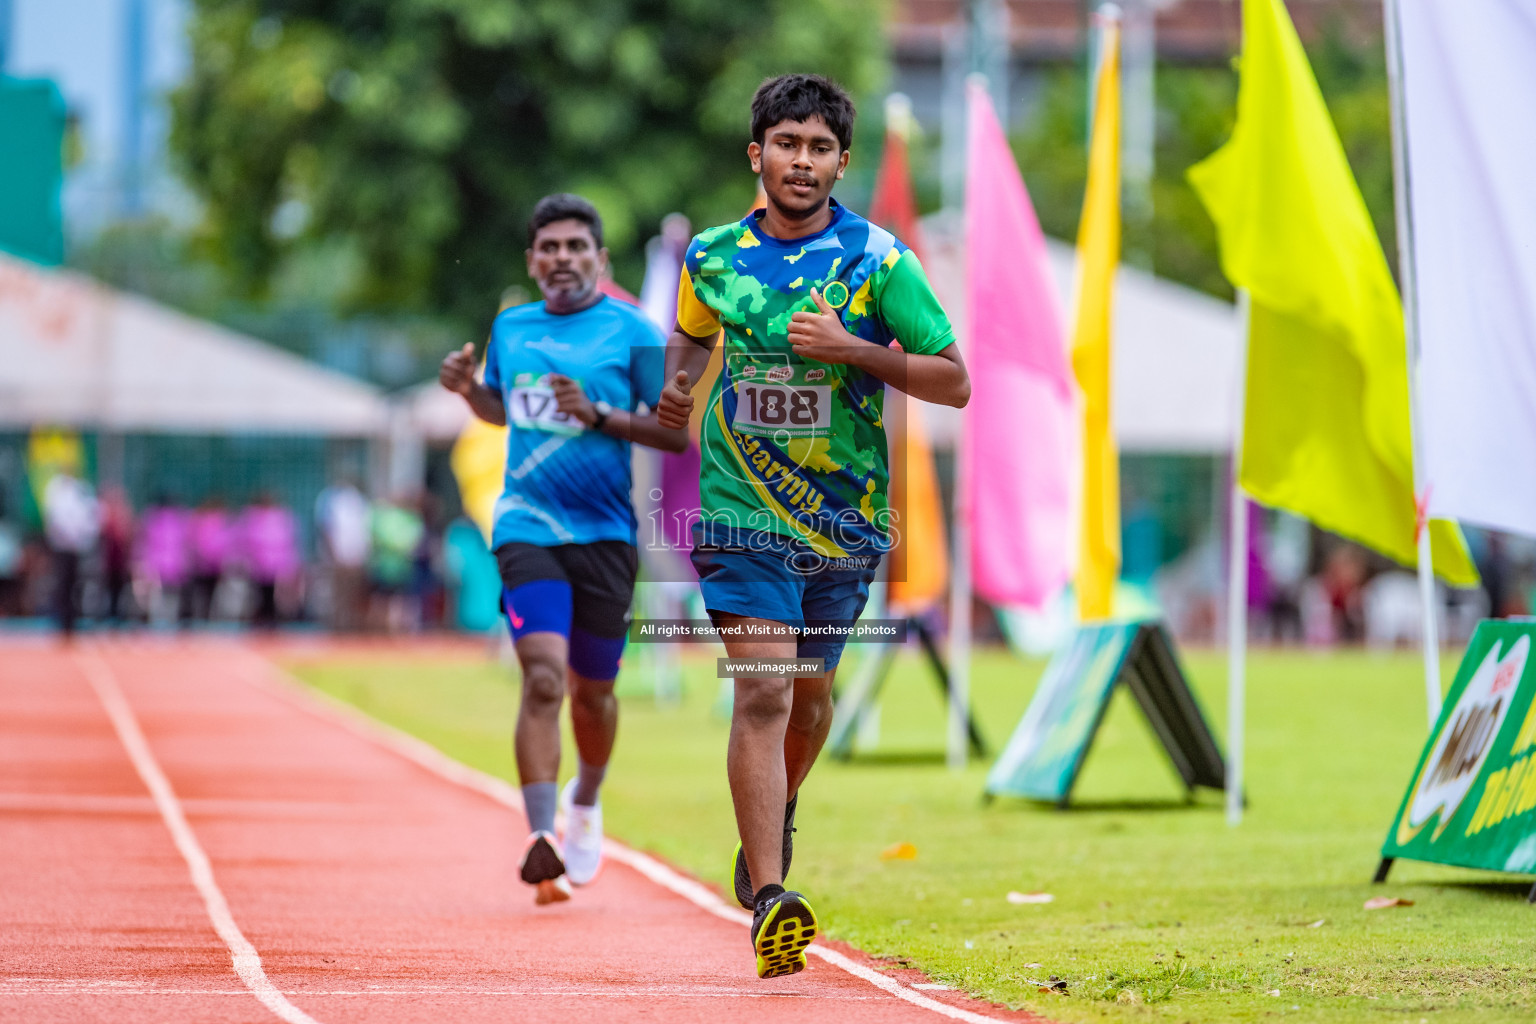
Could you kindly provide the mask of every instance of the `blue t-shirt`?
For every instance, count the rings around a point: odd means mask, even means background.
[[[548,378],[554,372],[575,379],[589,398],[628,411],[658,403],[664,370],[664,342],[660,333],[638,308],[605,296],[594,305],[575,314],[550,314],[542,301],[505,309],[494,321],[485,364],[484,383],[501,394],[508,414],[508,454],[503,495],[496,504],[492,549],[510,541],[550,546],[613,540],[635,543],[636,518],[631,499],[630,443],[589,428],[558,412]]]

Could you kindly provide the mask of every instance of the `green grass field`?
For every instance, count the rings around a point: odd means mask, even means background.
[[[917,660],[899,660],[883,703],[881,744],[847,764],[823,760],[803,789],[792,883],[812,897],[830,935],[980,996],[1065,1021],[1134,1020],[1229,1022],[1280,1017],[1297,1021],[1528,1022],[1536,1018],[1536,909],[1525,903],[1528,880],[1400,861],[1386,887],[1370,885],[1381,844],[1426,734],[1420,668],[1411,654],[1257,652],[1250,659],[1247,821],[1229,829],[1215,793],[1190,803],[1134,703],[1118,695],[1068,811],[1012,801],[981,804],[984,764],[954,775],[942,765],[943,708]],[[648,697],[626,697],[604,802],[609,833],[678,864],[726,890],[734,829],[723,766],[727,725],[717,714],[713,654],[690,661],[682,706],[662,710]],[[513,669],[481,660],[390,655],[295,661],[290,666],[302,679],[493,774],[513,778],[509,736],[516,705]],[[1044,665],[984,650],[973,670],[976,712],[995,751],[1007,740]],[[1218,736],[1225,721],[1225,659],[1214,652],[1193,652],[1185,664]],[[1384,893],[1416,901],[1411,907],[1365,912],[1363,901]],[[881,851],[898,841],[916,844],[916,860],[881,860]],[[1012,905],[1009,890],[1049,892],[1049,905]],[[1040,991],[1050,974],[1067,980],[1067,995]]]

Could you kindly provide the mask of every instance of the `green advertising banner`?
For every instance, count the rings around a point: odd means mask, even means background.
[[[1381,852],[1384,858],[1376,880],[1383,881],[1393,859],[1402,858],[1498,871],[1536,874],[1536,694],[1536,671],[1529,664],[1536,619],[1482,621],[1474,634]]]
[[[1172,641],[1160,621],[1101,622],[1081,627],[1049,663],[1037,691],[1002,755],[989,773],[985,791],[989,796],[1006,795],[1066,804],[1116,685],[1125,684],[1141,707],[1187,787],[1201,785],[1222,789],[1225,776],[1223,760],[1173,653]]]

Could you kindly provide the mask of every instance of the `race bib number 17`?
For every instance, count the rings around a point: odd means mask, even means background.
[[[545,385],[515,386],[509,390],[507,408],[508,420],[510,424],[523,429],[531,429],[560,434],[573,435],[581,433],[585,426],[569,414],[560,411],[553,390]]]

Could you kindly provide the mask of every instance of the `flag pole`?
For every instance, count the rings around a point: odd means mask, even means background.
[[[968,710],[972,631],[971,522],[969,447],[969,427],[966,414],[962,409],[955,441],[955,457],[953,555],[950,579],[950,627],[949,648],[950,696],[946,751],[946,760],[950,771],[962,771],[966,767],[969,753]],[[987,87],[986,75],[974,73],[967,77],[967,104],[974,102],[971,85],[980,85],[984,94]],[[970,224],[964,226],[965,237],[970,237]]]
[[[1241,321],[1243,342],[1239,358],[1234,416],[1229,509],[1228,646],[1228,756],[1225,783],[1227,823],[1232,827],[1240,824],[1243,817],[1248,571],[1248,514],[1247,500],[1240,483],[1240,474],[1246,395],[1246,369],[1250,316],[1250,301],[1247,289],[1239,289],[1237,297],[1238,315]]]
[[[947,736],[947,765],[953,771],[962,771],[968,763],[968,700],[970,668],[972,591],[970,566],[971,536],[969,489],[969,471],[966,464],[967,428],[962,414],[961,425],[956,437],[956,464],[954,532],[953,540],[955,555],[951,570],[949,668],[950,674],[950,700]]]
[[[1417,396],[1417,372],[1419,361],[1418,315],[1412,215],[1410,203],[1411,184],[1407,163],[1405,105],[1402,63],[1403,59],[1398,0],[1384,0],[1383,12],[1392,130],[1391,135],[1400,289],[1402,294],[1408,378],[1411,446],[1414,472],[1414,493],[1417,506],[1416,523],[1417,567],[1422,619],[1421,631],[1428,721],[1431,730],[1440,717],[1442,703],[1435,587],[1428,514],[1428,484],[1423,479],[1422,427]]]

